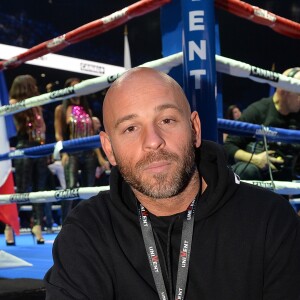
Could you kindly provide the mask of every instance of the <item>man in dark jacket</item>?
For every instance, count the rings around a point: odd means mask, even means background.
[[[110,162],[113,166],[110,178],[110,191],[103,192],[75,207],[66,220],[54,244],[53,252],[54,264],[45,277],[47,299],[141,299],[146,300],[169,299],[208,300],[257,299],[297,299],[300,295],[300,233],[298,217],[288,202],[275,193],[240,182],[237,176],[227,168],[224,151],[215,143],[201,140],[200,120],[197,112],[191,112],[186,98],[180,86],[166,74],[147,68],[136,68],[127,72],[113,83],[106,96],[103,107],[105,131],[100,133],[102,146]]]
[[[229,164],[232,164],[232,168],[237,175],[242,179],[247,180],[270,180],[268,164],[269,162],[273,177],[276,180],[290,180],[295,179],[294,172],[297,159],[300,149],[299,144],[272,143],[268,143],[268,150],[262,141],[257,141],[251,137],[228,135],[225,142],[224,146],[229,158]],[[300,94],[277,88],[273,96],[259,100],[253,103],[246,108],[239,119],[239,121],[261,125],[287,129],[300,129]],[[295,67],[287,70],[282,74],[290,77],[300,79],[300,68]]]

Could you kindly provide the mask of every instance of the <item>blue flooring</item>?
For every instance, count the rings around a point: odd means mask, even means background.
[[[24,233],[19,236],[15,236],[16,242],[16,246],[6,246],[5,238],[3,234],[0,234],[0,249],[6,252],[24,260],[29,263],[33,264],[33,266],[26,267],[8,268],[0,268],[0,278],[7,278],[11,279],[16,278],[23,278],[42,279],[47,271],[52,265],[52,246],[57,233],[52,234],[42,233],[45,240],[45,244],[41,245],[36,244],[36,241],[34,241],[30,233]]]

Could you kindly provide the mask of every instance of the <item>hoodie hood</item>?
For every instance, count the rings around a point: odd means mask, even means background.
[[[198,202],[195,216],[196,220],[206,218],[216,212],[228,202],[239,187],[240,185],[240,180],[226,164],[226,154],[222,146],[214,142],[203,140],[201,146],[196,151],[196,155],[197,163],[200,174],[204,179],[207,184],[207,188]]]
[[[215,212],[228,202],[239,186],[239,181],[235,174],[226,166],[226,155],[223,149],[223,147],[213,142],[203,140],[200,147],[196,149],[196,162],[201,178],[202,176],[207,184],[207,189],[200,198],[200,200],[197,205],[195,220],[199,220],[207,217]],[[129,185],[124,180],[119,171],[118,166],[112,168],[110,179],[110,197],[116,210],[122,210],[122,214],[126,214],[128,217],[136,219],[137,214],[136,199]]]

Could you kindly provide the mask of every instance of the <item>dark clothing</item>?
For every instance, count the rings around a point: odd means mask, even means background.
[[[94,150],[85,150],[87,151],[82,151],[69,154],[69,162],[65,165],[64,169],[66,184],[66,188],[73,188],[77,187],[78,182],[80,181],[80,186],[83,187],[89,187],[94,186],[95,179],[96,161],[96,156]],[[62,220],[63,222],[73,206],[79,202],[74,202],[70,200],[66,200],[61,202],[62,214]],[[81,170],[80,179],[78,173],[79,170]]]
[[[185,300],[224,300],[241,299],[245,300],[276,299],[294,300],[300,298],[300,235],[299,220],[293,209],[285,199],[271,191],[240,182],[233,172],[227,168],[224,150],[213,142],[203,141],[197,152],[198,169],[208,185],[207,189],[200,197],[197,204],[187,286]],[[47,294],[46,299],[130,299],[159,300],[147,257],[138,217],[136,199],[129,185],[124,180],[115,166],[110,176],[110,191],[102,192],[89,200],[83,201],[70,213],[55,241],[53,251],[54,265],[45,276]],[[157,217],[150,214],[167,290],[170,286],[173,291],[175,286],[182,227],[182,214],[165,217]]]
[[[42,191],[46,190],[48,172],[47,161],[47,157],[42,157],[38,158],[27,158],[15,159],[13,163],[15,168],[15,181],[17,189],[17,193],[24,193]],[[32,213],[34,225],[42,225],[43,216],[44,214],[43,210],[44,204],[38,203],[33,203],[32,206]],[[18,143],[16,148],[19,149],[36,146],[38,145],[34,142],[29,142],[21,139]]]
[[[95,181],[96,161],[95,151],[91,150],[69,153],[69,161],[64,167],[64,171],[67,188],[75,188],[79,182],[81,187],[87,187],[94,186]],[[63,107],[62,121],[66,119],[66,112],[69,107],[71,108],[71,114],[67,123],[63,122],[62,126],[63,140],[66,141],[72,139],[90,136],[93,128],[91,116],[88,114],[88,110],[80,105],[69,104],[65,111]],[[62,222],[63,222],[72,208],[77,205],[80,200],[72,201],[68,200],[66,201],[62,201],[61,205],[62,213]],[[81,170],[80,181],[79,179],[78,170]]]
[[[239,121],[273,127],[288,129],[300,129],[300,113],[292,113],[286,116],[282,115],[277,111],[273,102],[273,97],[265,98],[253,103],[244,110],[239,120]],[[236,166],[235,164],[234,156],[237,150],[241,149],[251,153],[256,153],[263,152],[264,149],[262,141],[256,143],[255,139],[248,136],[240,136],[228,135],[224,144],[225,149],[228,155],[229,160],[229,164],[234,165],[233,168],[234,172],[239,175],[243,179],[258,179],[256,180],[268,179],[268,172],[263,173],[259,168],[252,164],[248,164],[247,162],[239,162]],[[274,150],[278,153],[276,155],[284,158],[285,164],[281,166],[277,165],[279,168],[287,168],[281,171],[276,173],[274,179],[281,180],[292,180],[292,170],[293,156],[297,155],[299,151],[297,145],[293,145],[281,143],[268,142],[269,150]]]

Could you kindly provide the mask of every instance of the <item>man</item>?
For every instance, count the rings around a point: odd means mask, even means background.
[[[252,138],[241,136],[228,135],[224,145],[234,172],[242,179],[249,180],[269,180],[270,176],[268,168],[268,160],[272,170],[273,178],[277,180],[293,180],[293,171],[296,161],[296,157],[299,153],[299,145],[294,145],[278,143],[269,143],[267,150],[262,141],[256,141]],[[239,121],[280,128],[293,129],[300,129],[300,95],[292,92],[286,91],[278,87],[273,96],[268,98],[264,98],[251,104],[243,113],[239,119]],[[283,74],[289,77],[300,79],[300,68],[292,68],[285,71]]]
[[[223,149],[215,143],[201,140],[200,120],[197,112],[191,112],[186,98],[180,86],[167,75],[148,68],[135,68],[127,72],[113,83],[106,96],[103,107],[105,132],[100,133],[102,146],[113,168],[110,177],[110,190],[81,203],[70,214],[56,240],[53,249],[54,265],[45,276],[47,299],[141,299],[146,300],[169,299],[223,299],[294,299],[300,296],[300,235],[297,215],[287,201],[270,191],[243,183],[227,168]]]

